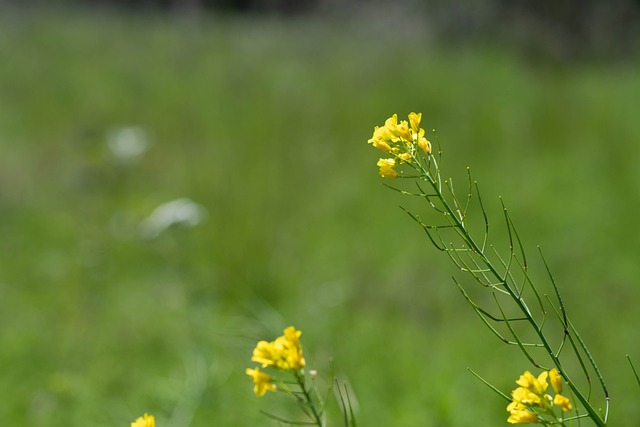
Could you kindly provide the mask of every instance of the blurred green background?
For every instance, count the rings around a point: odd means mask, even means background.
[[[630,37],[622,50],[590,43],[583,49],[544,49],[545,39],[514,42],[500,31],[490,37],[445,37],[448,31],[431,31],[416,16],[379,8],[344,19],[334,14],[183,11],[168,9],[56,9],[4,7],[0,16],[0,325],[0,419],[5,426],[125,426],[144,412],[154,413],[159,427],[276,425],[259,413],[262,409],[286,415],[291,409],[278,394],[257,399],[244,372],[257,339],[272,339],[291,323],[301,330],[308,364],[324,374],[332,357],[338,374],[352,385],[362,426],[467,426],[506,425],[505,403],[465,369],[469,366],[508,394],[521,371],[532,368],[516,349],[504,346],[486,330],[453,285],[454,269],[398,207],[405,200],[382,185],[375,164],[380,154],[365,143],[374,129],[393,113],[423,112],[423,127],[437,130],[445,155],[445,174],[463,178],[468,165],[483,188],[485,204],[499,222],[499,196],[504,197],[529,252],[535,272],[542,273],[535,246],[542,244],[570,311],[607,379],[612,399],[611,425],[637,426],[639,390],[624,357],[629,354],[640,364],[638,325],[640,236],[635,227],[640,206],[640,78],[638,57],[629,53],[637,39]]]

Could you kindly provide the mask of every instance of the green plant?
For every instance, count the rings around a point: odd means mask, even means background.
[[[454,188],[453,179],[444,177],[441,167],[443,154],[438,140],[438,151],[433,154],[431,144],[425,137],[425,132],[420,126],[421,114],[411,113],[408,121],[398,122],[397,115],[393,115],[380,127],[376,127],[369,143],[389,156],[378,161],[381,176],[385,178],[411,180],[415,185],[415,191],[392,187],[401,194],[422,199],[427,203],[434,218],[432,222],[424,222],[419,215],[404,209],[424,230],[434,247],[445,253],[458,269],[472,278],[474,282],[491,295],[492,305],[473,297],[467,286],[454,277],[454,282],[486,327],[504,343],[517,347],[524,355],[531,365],[545,371],[536,379],[527,370],[517,382],[520,387],[513,391],[511,398],[501,393],[510,403],[508,409],[510,413],[509,422],[515,424],[532,423],[565,425],[571,420],[591,419],[596,426],[605,426],[608,418],[609,394],[601,373],[585,342],[570,319],[558,288],[541,250],[540,254],[548,275],[553,293],[552,297],[541,292],[535,278],[531,277],[525,249],[505,205],[501,202],[508,243],[507,251],[502,253],[490,238],[490,221],[477,185],[467,168],[467,193],[461,198]],[[546,393],[548,374],[565,380],[570,390],[571,399],[580,405],[573,405],[554,387],[559,397],[553,398]],[[598,410],[592,400],[592,376],[594,372],[603,395],[605,411]],[[482,220],[481,233],[473,233],[473,200]],[[579,386],[576,376],[582,376],[586,387]],[[556,321],[549,326],[548,316],[554,316]],[[568,366],[574,366],[577,361],[577,373],[572,372]],[[562,409],[559,413],[553,409],[554,404]],[[564,411],[573,413],[564,417]]]

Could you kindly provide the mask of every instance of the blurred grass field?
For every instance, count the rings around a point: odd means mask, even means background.
[[[575,322],[600,365],[612,395],[612,426],[636,426],[639,391],[623,356],[628,353],[640,364],[638,326],[640,234],[635,230],[640,200],[640,77],[637,59],[622,63],[539,63],[492,46],[436,48],[418,35],[310,21],[222,17],[188,21],[168,17],[14,12],[0,15],[0,246],[0,419],[5,426],[124,426],[145,411],[155,414],[160,427],[271,425],[258,410],[279,407],[279,395],[256,399],[244,371],[256,340],[273,338],[291,323],[300,329],[309,364],[325,370],[331,356],[339,373],[349,379],[358,402],[360,426],[467,426],[506,425],[505,403],[465,370],[469,366],[507,393],[528,364],[516,349],[504,347],[481,324],[452,283],[453,268],[398,206],[404,200],[381,184],[375,164],[379,156],[365,141],[391,113],[423,112],[424,128],[436,128],[445,153],[445,170],[460,178],[468,165],[483,188],[485,203],[497,214],[502,195],[534,260],[536,244],[543,246]],[[206,209],[206,219],[194,227],[174,226],[149,239],[140,234],[140,224],[160,204],[185,196]],[[110,133],[124,126],[137,126],[148,135],[148,151],[132,161],[119,161],[106,144]]]

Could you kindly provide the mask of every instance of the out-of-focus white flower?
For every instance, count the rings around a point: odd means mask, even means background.
[[[140,229],[143,236],[147,238],[154,238],[174,224],[182,224],[193,227],[202,222],[207,215],[206,209],[200,205],[187,198],[180,198],[162,204],[155,208],[150,215],[141,222]]]
[[[149,146],[149,143],[146,131],[142,127],[136,126],[129,126],[116,128],[110,131],[107,136],[107,145],[114,157],[119,161],[128,162],[136,160],[146,152]]]

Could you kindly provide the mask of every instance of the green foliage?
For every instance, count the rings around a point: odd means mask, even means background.
[[[426,241],[417,237],[416,225],[395,211],[373,165],[377,157],[363,140],[390,111],[422,111],[424,128],[436,127],[446,145],[449,171],[471,166],[482,187],[486,210],[501,211],[496,195],[502,195],[524,243],[541,244],[575,322],[605,373],[616,403],[610,416],[621,426],[633,426],[640,415],[636,401],[624,395],[636,383],[621,354],[638,361],[637,323],[639,234],[633,231],[639,200],[640,123],[636,120],[640,82],[636,64],[544,66],[491,49],[446,51],[423,42],[310,22],[213,19],[193,23],[156,18],[109,15],[15,15],[2,13],[0,88],[0,308],[1,418],[6,424],[35,426],[123,426],[144,412],[154,413],[159,426],[264,425],[259,408],[286,414],[269,395],[257,402],[244,371],[256,341],[292,323],[304,331],[309,367],[325,373],[332,355],[338,374],[349,374],[359,425],[501,425],[506,416],[500,396],[493,396],[464,369],[468,366],[501,389],[508,390],[523,365],[490,334],[478,333],[477,320]],[[139,225],[159,204],[185,196],[207,209],[207,219],[193,228],[173,226],[152,239],[142,236]],[[110,132],[121,126],[140,126],[149,134],[149,150],[134,162],[117,161],[105,144]]]

